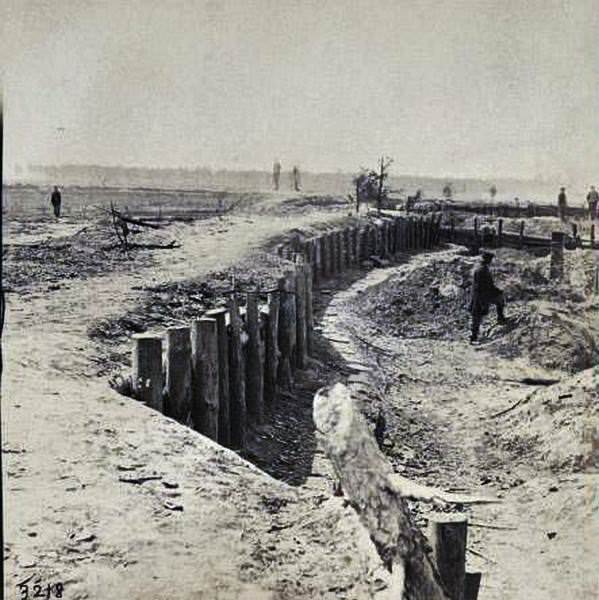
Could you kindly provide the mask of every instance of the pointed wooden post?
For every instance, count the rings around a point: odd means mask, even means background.
[[[218,442],[219,398],[218,345],[218,333],[216,320],[204,317],[193,321],[191,330],[193,386],[192,401],[192,417],[194,429],[213,440]]]
[[[248,341],[246,347],[246,403],[248,414],[255,423],[260,424],[264,422],[264,400],[263,350],[260,335],[260,325],[258,309],[258,292],[249,292],[246,296],[246,323],[248,335]]]
[[[219,443],[227,447],[231,446],[230,398],[229,349],[229,343],[227,325],[227,310],[224,308],[218,308],[207,311],[204,316],[216,320],[217,324],[218,369],[219,375]]]
[[[239,449],[244,448],[247,425],[247,411],[245,395],[245,368],[241,338],[242,332],[242,323],[239,313],[239,309],[236,296],[234,292],[228,297],[228,311],[230,319],[229,334],[229,385],[230,399],[231,447]]]
[[[132,365],[132,374],[133,390],[136,398],[159,412],[163,412],[163,389],[164,385],[162,359],[162,337],[146,334],[135,334],[133,338]]]
[[[166,353],[165,360],[166,382],[166,394],[164,410],[165,414],[181,423],[186,425],[189,421],[191,406],[192,379],[191,364],[191,342],[190,327],[168,327],[166,334]]]

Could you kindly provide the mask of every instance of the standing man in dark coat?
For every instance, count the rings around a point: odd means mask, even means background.
[[[567,198],[565,190],[565,187],[561,187],[560,192],[558,196],[558,215],[561,220],[565,222],[566,216]]]
[[[57,186],[54,186],[51,196],[51,203],[53,207],[54,212],[54,216],[58,219],[60,217],[61,203],[61,194]]]
[[[470,309],[472,314],[472,328],[470,342],[477,341],[482,317],[488,315],[490,305],[495,305],[497,310],[498,322],[503,325],[506,321],[504,314],[504,308],[505,302],[503,292],[495,286],[492,275],[489,268],[494,256],[491,252],[483,252],[481,262],[473,272],[472,293]]]

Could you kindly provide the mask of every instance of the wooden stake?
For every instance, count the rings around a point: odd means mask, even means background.
[[[290,274],[278,280],[278,286],[280,293],[280,308],[279,319],[278,340],[279,348],[281,353],[278,368],[278,382],[281,388],[289,391],[293,385],[293,380],[291,368],[296,342],[296,324],[295,279],[294,274]]]
[[[264,384],[263,361],[263,351],[260,336],[260,325],[258,309],[258,298],[256,292],[248,292],[246,298],[246,323],[248,335],[248,342],[246,346],[246,403],[249,416],[253,419],[255,423],[260,424],[264,422]]]
[[[243,356],[241,336],[242,332],[242,323],[239,313],[239,309],[235,292],[228,297],[228,310],[230,318],[229,337],[229,385],[230,399],[231,447],[239,449],[244,449],[247,424],[247,411],[245,395],[245,366]]]
[[[267,299],[268,309],[265,332],[265,353],[264,376],[264,392],[265,402],[272,406],[275,402],[277,397],[277,371],[279,359],[278,338],[278,328],[280,300],[278,292],[270,292]]]
[[[165,360],[166,382],[166,395],[164,413],[168,416],[184,424],[188,424],[191,407],[192,378],[191,365],[191,339],[189,327],[168,327],[166,334],[166,353]]]
[[[464,600],[466,551],[467,539],[467,521],[466,517],[458,515],[451,516],[445,512],[429,516],[428,536],[433,552],[433,559],[437,567],[438,572],[451,600]]]
[[[497,238],[497,244],[500,248],[501,247],[503,243],[503,219],[499,217],[498,221]]]
[[[297,368],[304,369],[307,363],[308,352],[307,347],[307,327],[306,318],[307,314],[306,301],[306,282],[304,265],[296,265],[295,277],[296,281],[296,291],[295,295],[296,307],[296,345],[294,359],[294,363]],[[338,232],[337,238],[341,239],[341,232]]]
[[[224,307],[207,311],[204,316],[216,320],[217,324],[218,369],[219,375],[219,424],[218,439],[219,443],[227,447],[231,446],[230,396],[229,350],[229,343],[227,325],[227,311]]]
[[[218,344],[218,333],[216,320],[203,317],[192,322],[191,334],[193,375],[194,387],[192,395],[192,417],[194,428],[199,432],[213,440],[218,442],[219,400]]]
[[[481,579],[481,572],[473,572],[471,573],[466,573],[465,578],[464,600],[477,600],[478,598],[479,591]]]
[[[162,343],[162,337],[146,334],[134,334],[133,339],[132,364],[132,380],[135,397],[153,409],[163,412],[163,392]]]
[[[524,249],[524,237],[525,221],[521,220],[520,224],[519,237],[519,243],[520,249]]]
[[[592,250],[595,246],[595,224],[591,224],[590,233],[591,248]]]
[[[565,234],[559,230],[552,232],[550,266],[550,278],[560,280],[563,278],[564,266],[564,258],[563,254],[564,248],[564,242]]]
[[[305,287],[306,309],[306,336],[307,356],[313,356],[314,350],[314,330],[313,307],[313,294],[312,273],[309,268],[305,268],[304,277],[305,275]]]

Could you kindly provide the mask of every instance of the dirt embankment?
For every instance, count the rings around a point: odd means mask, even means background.
[[[468,569],[483,571],[483,599],[513,598],[541,600],[550,597],[595,597],[597,590],[592,537],[598,535],[595,500],[599,483],[599,419],[595,405],[596,383],[591,379],[597,307],[591,292],[592,255],[577,251],[567,255],[567,278],[559,286],[547,279],[549,257],[534,258],[524,252],[500,249],[494,267],[497,283],[506,290],[511,324],[498,327],[493,314],[486,318],[481,345],[469,345],[468,287],[474,259],[458,249],[401,258],[399,265],[376,271],[339,294],[329,316],[329,335],[341,340],[337,347],[348,362],[364,364],[370,372],[369,378],[379,382],[379,395],[369,400],[384,412],[386,424],[383,446],[396,471],[419,482],[449,490],[496,495],[502,503],[488,506],[454,506],[449,509],[467,512],[473,525],[469,532]],[[425,525],[432,506],[418,502],[412,506],[421,525]]]

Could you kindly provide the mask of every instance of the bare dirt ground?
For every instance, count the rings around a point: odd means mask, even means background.
[[[372,546],[344,501],[324,493],[319,478],[314,487],[300,490],[275,481],[235,455],[182,426],[109,389],[107,377],[98,375],[98,345],[87,333],[91,323],[118,317],[143,303],[145,287],[201,276],[228,267],[259,250],[264,243],[292,228],[339,219],[339,211],[306,209],[291,216],[276,209],[279,199],[266,199],[261,211],[173,226],[169,231],[184,243],[179,249],[151,254],[147,265],[134,260],[121,269],[93,274],[81,273],[51,289],[44,275],[9,293],[4,345],[3,414],[6,590],[8,597],[19,597],[21,584],[64,582],[69,598],[172,598],[175,589],[177,598],[273,598],[370,596],[372,590],[386,587]],[[9,277],[30,267],[26,257],[12,258],[10,249],[6,260]]]
[[[279,235],[333,222],[347,215],[344,205],[298,196],[288,198],[272,195],[221,218],[171,224],[162,235],[183,242],[179,249],[136,253],[127,262],[113,249],[109,257],[81,254],[90,243],[73,227],[89,223],[42,224],[26,241],[29,251],[9,246],[6,256],[11,286],[4,343],[3,413],[6,592],[17,598],[19,581],[65,582],[68,598],[382,598],[388,591],[388,577],[351,508],[331,493],[334,478],[315,441],[311,416],[312,394],[321,385],[362,373],[373,388],[368,388],[371,419],[382,409],[386,417],[385,452],[399,473],[444,489],[462,489],[498,496],[502,503],[465,508],[471,518],[469,567],[484,572],[482,598],[592,598],[597,593],[592,541],[597,538],[597,462],[592,450],[597,414],[592,407],[595,312],[587,277],[592,258],[570,254],[572,280],[557,290],[545,277],[547,260],[505,250],[498,262],[498,283],[509,289],[512,326],[501,330],[488,319],[481,346],[468,345],[465,280],[474,260],[452,249],[408,257],[387,269],[355,271],[326,286],[316,298],[320,331],[316,358],[299,378],[294,396],[282,396],[264,425],[254,431],[244,456],[262,470],[190,430],[109,389],[108,376],[128,369],[129,334],[184,322],[211,304],[234,273],[244,285],[265,284],[283,265],[266,252]],[[67,244],[71,253],[64,263],[36,253]],[[536,387],[521,382],[530,377],[561,380],[557,385]],[[419,503],[412,505],[423,525],[432,506]],[[11,242],[21,243],[28,231],[21,225]],[[104,228],[97,229],[100,240],[92,249],[106,243]],[[494,415],[521,402],[504,415]]]
[[[496,497],[501,503],[451,508],[468,514],[470,519],[468,569],[484,573],[480,599],[595,598],[598,593],[596,574],[599,564],[592,546],[598,535],[597,512],[599,453],[597,439],[599,420],[591,364],[592,349],[591,324],[596,320],[587,279],[580,276],[590,256],[569,255],[570,280],[561,290],[537,278],[548,270],[548,258],[538,259],[536,266],[524,252],[500,251],[497,261],[498,281],[513,300],[509,307],[513,324],[501,329],[489,317],[481,345],[470,346],[463,283],[475,260],[458,249],[409,257],[399,266],[377,270],[335,295],[324,316],[324,331],[338,352],[349,362],[367,369],[382,391],[372,412],[383,409],[387,424],[384,448],[397,473],[434,487]],[[433,506],[421,503],[413,505],[423,527]],[[541,323],[522,315],[537,310],[540,303],[546,319]],[[530,379],[560,380],[555,386],[530,386]],[[576,310],[564,303],[563,293],[577,296]],[[534,331],[539,337],[533,345],[522,344]],[[572,326],[582,347],[571,344]],[[508,345],[519,350],[508,355],[503,351]],[[587,334],[580,342],[580,330]]]

